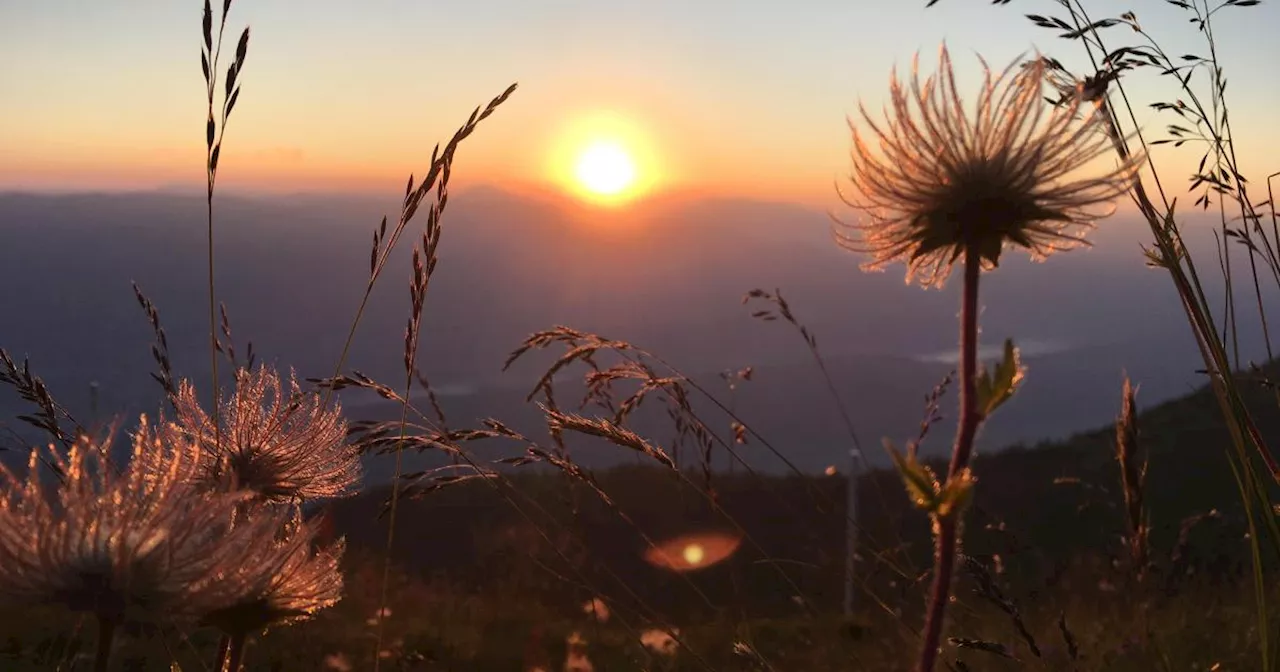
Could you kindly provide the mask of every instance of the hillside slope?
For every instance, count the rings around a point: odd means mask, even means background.
[[[792,590],[763,560],[781,560],[801,568],[789,578],[833,607],[838,602],[844,543],[844,477],[756,477],[741,473],[716,475],[711,482],[728,517],[715,513],[692,485],[703,485],[702,476],[692,471],[684,481],[656,468],[632,466],[598,472],[601,487],[634,524],[626,522],[584,487],[569,488],[561,475],[532,471],[512,475],[510,488],[472,482],[439,490],[417,501],[402,501],[394,557],[411,571],[452,576],[481,587],[498,576],[510,577],[532,553],[551,565],[573,556],[600,572],[600,582],[622,581],[674,609],[696,608],[696,600],[669,575],[646,565],[640,557],[647,545],[640,531],[655,541],[707,530],[733,530],[738,526],[751,538],[728,563],[696,575],[698,588],[714,598],[728,598],[735,589],[731,577],[754,581],[749,597],[757,607],[787,611]],[[1118,473],[1112,448],[1113,428],[1105,427],[1064,440],[977,456],[975,468],[979,477],[976,505],[969,520],[965,551],[980,556],[999,554],[1011,573],[1050,582],[1070,564],[1103,562],[1120,552],[1122,527]],[[1182,560],[1199,571],[1227,578],[1247,567],[1235,484],[1224,453],[1228,440],[1210,389],[1202,388],[1189,395],[1142,410],[1139,420],[1142,444],[1151,452],[1148,491],[1155,556],[1164,566],[1185,518],[1217,509],[1220,515],[1193,528]],[[886,591],[898,568],[924,573],[930,553],[925,516],[910,508],[896,475],[882,470],[863,476],[860,498],[862,572]],[[331,506],[335,528],[356,548],[379,553],[385,538],[385,523],[372,524],[387,490],[377,489]],[[1252,400],[1262,434],[1269,439],[1280,438],[1280,416],[1273,398],[1259,391]],[[946,423],[933,431],[944,435],[951,430]],[[601,444],[598,450],[621,450]],[[884,562],[873,560],[883,550]]]

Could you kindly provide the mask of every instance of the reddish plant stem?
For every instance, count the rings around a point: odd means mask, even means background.
[[[219,672],[221,672],[225,669],[230,641],[230,637],[224,634],[220,638],[218,651],[216,659],[216,667]]]
[[[247,637],[247,633],[235,633],[230,636],[229,641],[225,665],[222,672],[240,672],[242,665]]]
[[[981,266],[980,257],[975,250],[967,249],[964,255],[964,280],[961,311],[960,350],[960,416],[956,439],[948,472],[948,480],[968,466],[977,429],[983,419],[976,396],[977,351],[978,347],[978,289]],[[927,609],[917,672],[932,672],[938,656],[946,608],[950,598],[951,585],[958,542],[959,511],[954,511],[946,516],[935,516],[935,572]]]
[[[95,672],[107,672],[109,668],[112,648],[116,627],[115,620],[100,615],[98,637],[94,668]]]

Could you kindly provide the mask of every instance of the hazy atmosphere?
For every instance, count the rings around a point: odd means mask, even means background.
[[[515,0],[448,2],[223,0],[0,2],[0,482],[0,648],[2,670],[565,670],[1192,670],[1280,672],[1280,368],[1280,231],[1273,194],[1280,185],[1280,5],[1252,0],[798,2]]]

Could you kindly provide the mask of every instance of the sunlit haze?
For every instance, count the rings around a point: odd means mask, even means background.
[[[945,38],[966,81],[976,81],[975,51],[997,64],[1039,47],[1077,70],[1086,69],[1078,47],[1030,25],[1021,14],[1057,7],[1049,1],[1011,10],[982,0],[947,0],[926,11],[923,2],[816,1],[803,3],[653,0],[621,2],[486,0],[464,3],[259,1],[234,3],[229,25],[253,27],[241,98],[223,155],[224,183],[230,189],[262,191],[395,191],[409,172],[422,169],[435,142],[446,139],[473,109],[518,80],[521,93],[472,140],[458,160],[457,184],[490,184],[512,189],[603,191],[588,185],[597,178],[574,178],[583,151],[595,141],[623,146],[635,169],[626,194],[670,191],[739,195],[835,206],[834,182],[847,172],[848,116],[861,100],[878,111],[892,66],[906,66],[917,49],[929,60]],[[5,91],[5,121],[0,130],[0,189],[124,189],[202,183],[204,89],[197,63],[200,16],[198,3],[151,0],[108,3],[48,0],[5,4],[0,13],[0,90]],[[1280,24],[1280,5],[1268,2],[1247,12],[1222,12],[1219,56],[1228,68],[1235,132],[1256,141],[1239,149],[1246,172],[1273,172],[1276,132],[1272,112],[1280,104],[1271,63],[1280,62],[1280,46],[1267,32]],[[1165,4],[1151,0],[1132,7],[1147,28],[1167,38],[1171,53],[1199,51],[1196,31]],[[1169,91],[1144,75],[1132,81],[1138,100]]]

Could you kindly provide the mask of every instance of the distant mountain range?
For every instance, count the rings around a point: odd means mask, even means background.
[[[828,215],[790,204],[726,199],[658,199],[623,210],[596,209],[550,195],[517,195],[488,187],[451,194],[438,267],[427,300],[420,357],[453,422],[463,426],[490,415],[536,430],[536,411],[522,401],[546,357],[500,372],[505,355],[533,330],[564,324],[641,344],[720,392],[717,372],[754,365],[757,376],[734,393],[735,409],[806,470],[843,462],[848,440],[834,405],[799,337],[785,323],[754,320],[740,299],[750,288],[782,289],[799,318],[813,331],[871,458],[878,460],[880,436],[904,439],[916,433],[925,394],[946,374],[955,339],[956,287],[931,292],[903,284],[900,268],[877,274],[858,271],[859,259],[830,243]],[[198,195],[159,193],[0,195],[0,345],[31,364],[67,406],[87,415],[90,381],[100,384],[99,415],[157,410],[159,390],[149,378],[151,332],[129,286],[135,280],[161,311],[178,375],[208,381],[204,203]],[[1121,371],[1128,370],[1149,403],[1182,394],[1198,383],[1199,359],[1167,276],[1144,267],[1136,244],[1144,238],[1139,223],[1119,217],[1102,224],[1096,249],[1065,254],[1038,265],[1011,251],[999,272],[984,277],[983,338],[993,347],[1007,336],[1027,346],[1028,379],[1024,391],[989,424],[980,442],[985,450],[1062,435],[1107,421],[1118,407]],[[383,214],[397,215],[398,199],[335,196],[223,197],[215,199],[217,294],[226,302],[239,348],[250,338],[262,359],[316,378],[331,373],[368,276],[371,233]],[[374,292],[350,356],[350,365],[386,382],[403,381],[400,363],[408,299],[408,248],[422,225],[415,224]],[[385,412],[356,395],[345,402],[353,418]],[[1256,328],[1245,322],[1241,337],[1245,352],[1262,357]],[[4,390],[0,408],[10,418],[22,403]],[[657,418],[650,428],[659,442],[670,433]]]

